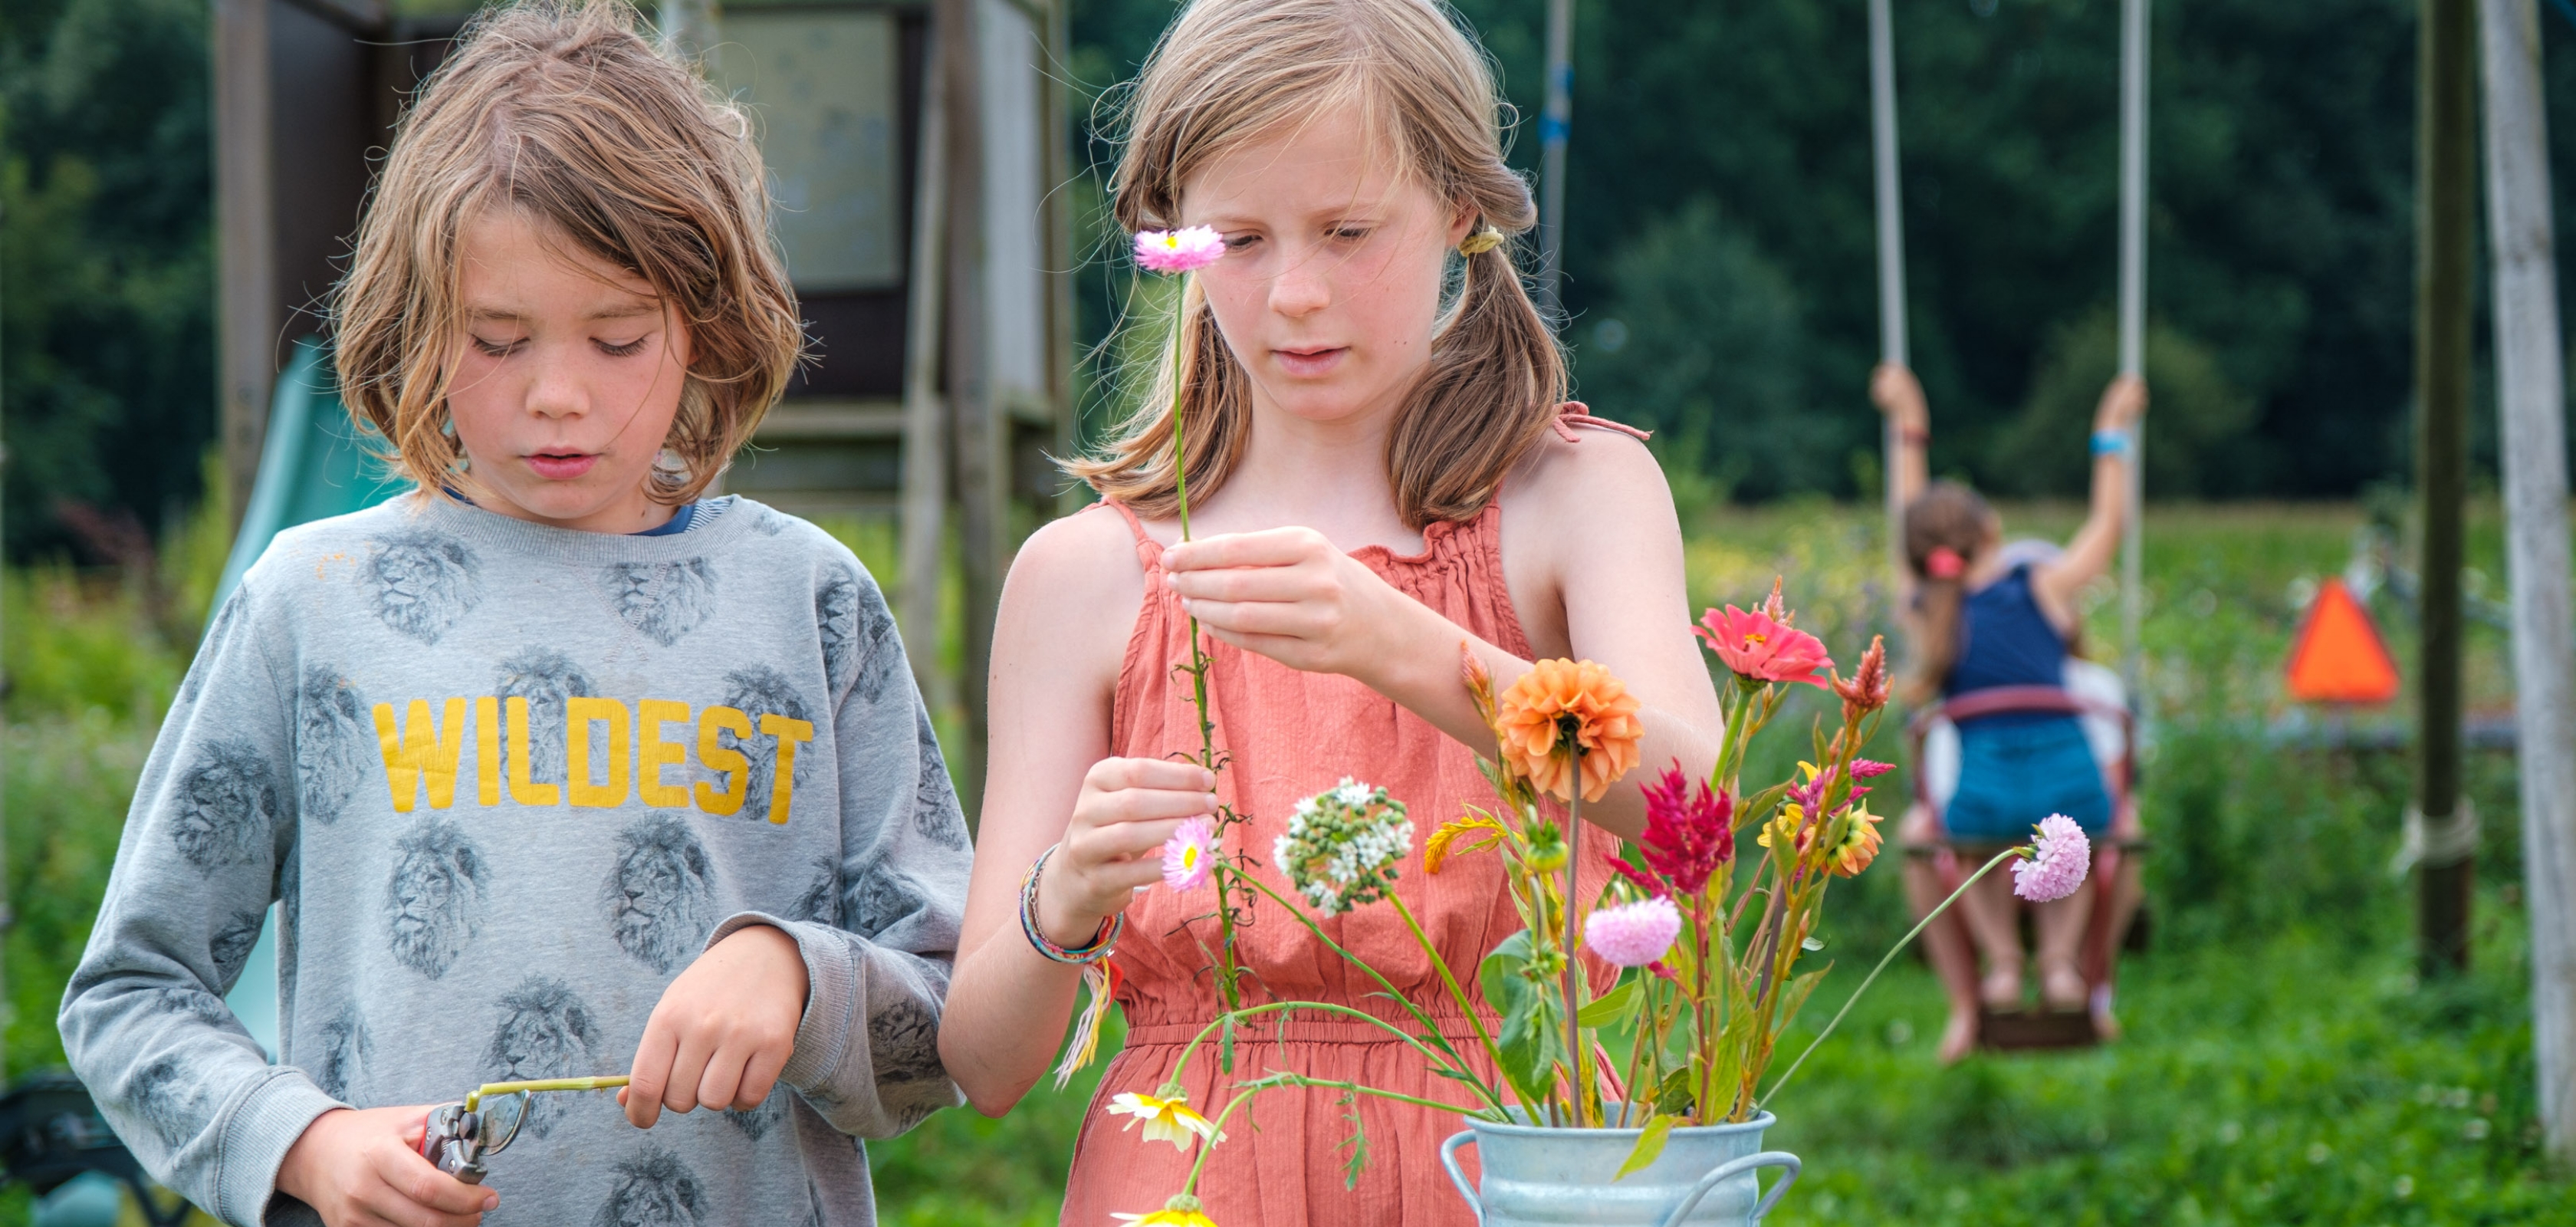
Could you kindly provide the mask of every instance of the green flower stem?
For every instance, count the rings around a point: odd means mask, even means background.
[[[1397,894],[1390,890],[1386,897],[1409,928],[1456,1003],[1470,1023],[1478,1040],[1488,1055],[1499,1060],[1498,1046],[1438,950],[1429,940],[1422,926]]]
[[[1360,959],[1330,937],[1297,905],[1257,878],[1246,875],[1245,880],[1280,905],[1323,944],[1346,962],[1363,970],[1382,987],[1390,998],[1409,1012],[1426,1031],[1425,1042],[1435,1045],[1446,1054],[1453,1068],[1468,1076],[1469,1084],[1496,1108],[1504,1107],[1501,1097],[1470,1069],[1446,1039],[1441,1037],[1434,1021],[1371,965]],[[1496,1055],[1491,1048],[1488,1055]]]
[[[1792,1064],[1755,1103],[1765,1103],[1783,1087],[1816,1049],[1833,1031],[1889,963],[1936,918],[1942,914],[1979,880],[1997,866],[2023,853],[2024,848],[2009,848],[1989,861],[1940,904],[1933,909],[1893,946],[1855,990],[1844,1005]]]
[[[1572,775],[1569,792],[1562,930],[1563,961],[1560,982],[1566,1024],[1568,1072],[1575,1127],[1584,1127],[1590,1122],[1586,1109],[1591,1097],[1591,1085],[1578,1015],[1580,1009],[1579,986],[1583,976],[1577,955],[1577,925],[1575,909],[1578,882],[1581,818],[1583,749],[1578,741],[1572,748]]]
[[[1183,392],[1180,374],[1189,282],[1186,273],[1172,315],[1171,344],[1173,380],[1171,413],[1173,434],[1177,512],[1183,543],[1192,540],[1186,479],[1187,458]],[[1190,661],[1186,668],[1192,679],[1192,697],[1202,741],[1198,764],[1212,773],[1218,770],[1213,749],[1213,726],[1209,711],[1207,672],[1211,660],[1201,647],[1201,631],[1195,616],[1187,616]],[[1235,952],[1234,922],[1222,871],[1218,874],[1218,904],[1219,938],[1216,971],[1221,1000],[1229,1012],[1241,1007]]]
[[[1183,1053],[1175,1062],[1169,1082],[1177,1084],[1188,1060],[1213,1032],[1230,1019],[1237,1022],[1267,1014],[1301,1010],[1341,1014],[1378,1026],[1422,1053],[1436,1064],[1464,1073],[1473,1074],[1456,1061],[1454,1052],[1446,1057],[1387,1021],[1351,1007],[1330,1003],[1301,1001],[1270,1003],[1231,1011],[1206,1025],[1185,1048]]]
[[[1206,1162],[1216,1143],[1215,1136],[1211,1136],[1201,1141],[1182,1190],[1183,1195],[1194,1196]],[[1211,1134],[1222,1135],[1224,1124],[1238,1108],[1250,1101],[1260,1088],[1256,1087],[1239,1091],[1211,1123]]]
[[[1465,1116],[1474,1116],[1479,1109],[1389,1091],[1347,1081],[1319,1079],[1287,1072],[1270,1074],[1252,1084],[1251,1090],[1255,1092],[1273,1087],[1297,1087],[1338,1089],[1456,1113]]]
[[[1710,784],[1714,791],[1730,793],[1734,790],[1744,754],[1745,725],[1755,699],[1752,694],[1744,692],[1728,717],[1724,738]]]

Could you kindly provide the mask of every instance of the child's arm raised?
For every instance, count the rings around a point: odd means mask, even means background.
[[[272,574],[256,568],[217,615],[154,746],[138,786],[99,916],[57,1019],[68,1059],[117,1133],[155,1178],[228,1222],[261,1222],[275,1192],[305,1200],[335,1226],[386,1221],[446,1225],[472,1223],[498,1197],[440,1173],[413,1150],[427,1106],[351,1112],[295,1066],[273,1065],[222,1002],[246,963],[297,837],[292,672],[266,650],[283,639],[276,611],[261,602]]]
[[[2119,547],[2127,504],[2128,482],[2134,477],[2133,454],[2122,439],[2148,408],[2147,386],[2136,376],[2120,376],[2107,385],[2097,406],[2092,435],[2093,467],[2089,515],[2058,559],[2033,571],[2034,594],[2061,630],[2073,625],[2073,597],[2084,585],[2107,571]]]
[[[1588,658],[1607,666],[1641,701],[1645,735],[1639,770],[1583,811],[1587,819],[1629,838],[1642,829],[1644,813],[1639,786],[1676,758],[1688,774],[1705,775],[1714,764],[1722,719],[1706,665],[1690,633],[1681,532],[1668,487],[1653,456],[1637,442],[1605,432],[1586,432],[1579,444],[1549,436],[1504,486],[1504,571],[1536,654]],[[1531,662],[1482,639],[1402,592],[1309,528],[1287,528],[1207,538],[1174,546],[1163,554],[1171,585],[1211,635],[1300,670],[1349,675],[1481,753],[1492,753],[1492,739],[1459,678],[1458,653],[1462,642],[1485,663],[1500,688],[1528,670]]]
[[[822,565],[846,568],[857,606],[856,662],[835,674],[833,744],[811,747],[838,757],[839,796],[797,797],[791,821],[835,820],[841,829],[837,917],[797,920],[752,911],[732,916],[714,928],[705,951],[663,993],[639,1043],[630,1086],[618,1096],[631,1122],[649,1128],[662,1109],[755,1108],[783,1081],[843,1133],[864,1137],[896,1136],[936,1110],[962,1101],[941,1063],[936,1039],[956,952],[970,857],[965,823],[891,616],[875,583],[846,551],[826,546],[837,556]]]

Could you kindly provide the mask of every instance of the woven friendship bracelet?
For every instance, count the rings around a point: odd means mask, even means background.
[[[1038,882],[1045,864],[1061,844],[1051,846],[1034,861],[1024,877],[1020,895],[1020,920],[1024,934],[1034,949],[1049,960],[1064,964],[1085,965],[1097,963],[1108,958],[1123,930],[1125,916],[1122,912],[1104,920],[1088,945],[1070,948],[1055,944],[1045,936],[1036,915]]]

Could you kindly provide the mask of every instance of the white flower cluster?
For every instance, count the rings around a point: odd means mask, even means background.
[[[1403,804],[1392,799],[1386,791],[1345,777],[1338,786],[1297,803],[1285,833],[1274,842],[1274,857],[1300,895],[1328,916],[1376,901],[1392,891],[1398,872],[1395,864],[1410,850],[1414,833]]]

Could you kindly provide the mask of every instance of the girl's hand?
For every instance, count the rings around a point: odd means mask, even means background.
[[[1892,418],[1900,429],[1914,431],[1928,429],[1928,404],[1918,380],[1908,367],[1893,363],[1882,363],[1873,369],[1870,387],[1871,399],[1880,411]]]
[[[650,1016],[631,1067],[631,1083],[616,1096],[633,1125],[650,1129],[664,1107],[683,1114],[701,1106],[752,1110],[766,1100],[792,1052],[809,991],[808,975],[796,942],[788,933],[769,925],[750,925],[731,934],[703,953],[669,985]]]
[[[1216,536],[1168,547],[1163,556],[1167,586],[1182,598],[1185,610],[1221,641],[1266,656],[1299,671],[1340,674],[1368,681],[1367,670],[1401,657],[1397,627],[1406,614],[1429,612],[1310,528],[1286,528]]]
[[[1215,774],[1191,762],[1144,758],[1106,758],[1094,764],[1084,775],[1073,813],[1057,852],[1048,861],[1038,887],[1038,918],[1049,940],[1071,948],[1088,945],[1103,921],[1127,907],[1136,889],[1161,881],[1160,849],[1185,819],[1216,812]]]
[[[316,1118],[290,1148],[277,1174],[276,1188],[313,1208],[330,1227],[476,1227],[484,1213],[498,1207],[498,1193],[444,1174],[419,1153],[430,1109],[429,1105],[360,1110],[336,1108]]]
[[[2125,430],[2142,417],[2148,406],[2147,388],[2142,378],[2134,375],[2122,375],[2114,379],[2105,389],[2098,403],[2095,424],[2095,430]]]

